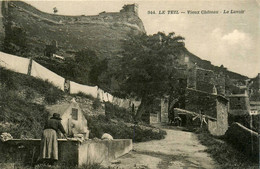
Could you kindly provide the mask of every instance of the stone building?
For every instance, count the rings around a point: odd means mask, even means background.
[[[213,135],[224,135],[228,127],[228,99],[221,95],[214,94],[203,91],[198,90],[189,88],[185,88],[185,93],[183,99],[179,99],[180,102],[177,107],[175,106],[174,108],[180,108],[177,110],[184,110],[176,113],[182,118],[182,125],[187,126],[191,125],[194,126],[198,125],[197,122],[193,121],[192,118],[197,115],[202,111],[205,115],[208,122],[208,128],[209,132]],[[163,123],[168,123],[169,105],[169,98],[164,96],[161,100],[161,111],[157,115],[158,122]],[[174,114],[176,114],[175,109],[174,110]],[[188,112],[194,112],[192,113],[186,113]]]
[[[138,14],[138,4],[127,4],[129,5],[125,5],[122,7],[123,9],[119,11],[121,12],[134,12],[137,16]]]
[[[235,95],[231,95],[227,96],[229,100],[229,114],[235,116],[248,115],[250,111],[250,106],[249,99],[248,95],[244,94],[233,94]]]
[[[260,113],[260,101],[250,101],[250,115],[259,115]]]
[[[57,105],[47,106],[46,109],[50,112],[49,117],[52,117],[53,113],[59,113],[62,119],[61,122],[66,132],[69,136],[75,136],[78,134],[83,134],[84,138],[87,139],[89,135],[89,131],[87,125],[87,121],[78,103],[73,99],[72,99],[71,103],[55,104]]]

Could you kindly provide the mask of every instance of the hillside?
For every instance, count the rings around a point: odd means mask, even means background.
[[[205,60],[204,60],[195,55],[191,53],[187,50],[186,53],[189,57],[191,62],[195,63],[200,67],[204,69],[206,69],[214,71],[215,73],[219,73],[222,72],[228,76],[229,76],[230,79],[232,79],[243,80],[241,81],[248,79],[248,77],[231,71],[227,70],[227,68],[223,67],[216,66],[210,63],[212,62]]]
[[[76,100],[88,122],[88,128],[90,132],[89,136],[91,139],[95,137],[100,138],[102,132],[110,133],[114,138],[121,139],[132,138],[135,126],[135,131],[136,135],[135,141],[140,142],[155,139],[162,139],[166,133],[163,131],[150,126],[146,126],[140,125],[136,126],[133,123],[133,114],[129,111],[107,102],[104,104],[91,96],[80,93],[71,95],[65,93],[50,83],[30,76],[18,73],[2,68],[0,68],[0,133],[7,132],[11,134],[15,138],[28,139],[37,138],[41,138],[41,134],[45,123],[49,115],[49,111],[45,108],[51,105],[62,105],[65,103],[70,103],[73,97]]]
[[[110,58],[118,55],[121,50],[121,41],[128,39],[128,34],[140,34],[145,33],[144,27],[142,22],[135,11],[135,6],[132,5],[126,6],[119,12],[112,13],[108,12],[103,12],[94,16],[67,16],[44,13],[28,4],[21,1],[2,1],[2,14],[4,18],[5,34],[10,38],[19,30],[19,36],[23,34],[25,38],[23,39],[26,47],[30,52],[32,56],[37,54],[37,56],[44,55],[45,46],[51,44],[52,41],[56,41],[59,50],[58,54],[65,56],[70,56],[77,51],[86,48],[93,50],[102,58]],[[16,36],[13,43],[19,38]]]
[[[83,95],[70,95],[66,94],[62,91],[48,82],[29,76],[23,74],[17,73],[1,68],[0,69],[0,133],[5,132],[10,132],[14,138],[40,138],[44,123],[49,114],[45,108],[47,105],[58,104],[68,102],[74,97],[81,107],[85,114],[92,115],[104,114],[104,109],[101,107],[94,107],[93,105],[94,99],[90,97]]]

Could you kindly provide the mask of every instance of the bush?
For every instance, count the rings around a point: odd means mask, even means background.
[[[59,100],[63,98],[63,92],[61,90],[57,90],[55,87],[52,87],[48,88],[44,95],[45,95],[45,99],[44,100],[49,104],[54,104]]]
[[[89,131],[90,129],[90,134],[89,136],[91,139],[95,137],[100,138],[101,138],[102,133],[108,133],[113,136],[114,139],[133,139],[134,142],[140,142],[147,141],[155,139],[163,139],[167,132],[160,130],[159,133],[158,133],[151,130],[143,130],[141,127],[137,126],[133,126],[129,127],[123,122],[113,122],[105,116],[104,115],[101,115],[97,116],[87,116]]]
[[[207,148],[205,151],[210,154],[213,158],[218,164],[220,169],[221,168],[239,168],[244,169],[248,168],[253,169],[253,168],[257,169],[258,168],[258,164],[251,161],[247,157],[237,150],[235,149],[230,145],[225,142],[224,138],[220,140],[215,138],[208,133],[209,132],[204,130],[199,133],[198,134],[198,138],[202,145],[206,146]]]
[[[242,115],[236,116],[238,115],[233,115],[229,114],[228,121],[230,126],[233,124],[231,123],[237,122],[250,129],[256,132],[259,132],[260,130],[259,126],[260,120],[260,115],[252,115],[254,116],[246,115]],[[252,123],[252,127],[251,125]]]
[[[34,104],[22,99],[17,96],[16,92],[8,90],[5,88],[1,88],[0,93],[1,93],[0,100],[0,107],[1,111],[0,118],[1,123],[0,128],[0,133],[4,132],[8,132],[15,138],[27,137],[30,138],[41,138],[41,134],[43,129],[44,123],[48,116],[48,113],[45,109],[43,105]]]
[[[122,108],[116,105],[114,105],[108,102],[106,102],[105,105],[105,113],[108,118],[121,119],[126,122],[133,122],[134,120],[134,113],[129,110],[128,110],[124,108]]]
[[[26,89],[26,96],[29,99],[33,97],[33,92],[37,92],[45,97],[45,101],[48,103],[52,104],[63,98],[64,93],[60,89],[56,87],[51,83],[47,81],[43,81],[43,80],[26,75],[18,73],[13,72],[9,70],[3,69],[5,68],[0,68],[0,77],[1,82],[7,89],[12,90]]]
[[[95,98],[91,95],[86,94],[82,92],[78,92],[77,94],[72,94],[72,96],[78,96],[86,98],[90,100],[94,100]]]
[[[99,99],[95,98],[92,105],[93,109],[95,109],[95,110],[101,107],[101,103]]]
[[[30,102],[36,95],[36,93],[45,96],[46,102],[50,103],[54,103],[63,97],[63,92],[59,89],[51,84],[51,83],[34,78],[27,75],[17,73],[7,70],[3,68],[0,68],[0,75],[1,80],[0,87],[0,132],[9,132],[15,138],[20,138],[24,137],[33,138],[40,138],[46,118],[48,117],[48,113],[45,109],[43,105],[41,105]],[[21,91],[25,91],[25,97],[20,95]]]

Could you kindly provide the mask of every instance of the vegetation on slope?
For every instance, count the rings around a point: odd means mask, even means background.
[[[234,148],[229,144],[225,142],[225,139],[217,139],[212,136],[206,131],[200,131],[202,132],[198,133],[198,138],[201,143],[202,144],[206,146],[207,148],[205,151],[209,153],[212,157],[218,164],[219,168],[234,169],[257,169],[259,164],[251,161],[250,159],[240,152]]]
[[[96,137],[97,138],[101,138],[103,132],[104,133],[108,133],[113,136],[114,139],[133,139],[134,142],[140,142],[152,140],[157,140],[165,138],[166,132],[160,129],[157,129],[148,125],[142,124],[133,124],[134,122],[134,114],[127,110],[111,104],[110,103],[106,103],[106,115],[93,116],[89,116],[85,115],[88,121],[88,125],[90,132],[90,138],[92,139]]]
[[[51,84],[51,83],[22,74],[16,73],[0,67],[0,133],[9,132],[15,138],[40,138],[44,124],[44,123],[48,116],[48,113],[44,105],[50,104],[54,104],[66,97],[62,91]],[[133,138],[134,128],[133,126],[127,126],[125,122],[133,123],[133,117],[131,113],[125,109],[113,105],[107,102],[107,116],[89,116],[85,114],[87,117],[89,128],[91,130],[90,137],[93,138],[95,137],[100,138],[101,132],[106,132],[111,134],[114,138],[131,139]],[[159,139],[164,138],[165,132],[161,131],[156,133],[151,130],[145,130],[137,126],[136,125],[135,130],[136,135],[135,140],[139,142],[154,139]],[[101,106],[100,101],[91,97],[82,94],[78,94],[77,97],[89,99],[93,101],[93,108],[96,109]],[[120,122],[115,123],[114,119],[118,120]]]
[[[31,77],[26,75],[15,73],[11,71],[0,68],[0,119],[0,133],[5,132],[9,132],[15,138],[40,138],[44,123],[44,119],[47,119],[48,113],[43,104],[39,104],[39,102],[51,103],[55,103],[63,97],[62,91],[55,87],[51,84]],[[42,96],[38,103],[34,99],[40,95]]]
[[[92,85],[98,85],[100,82],[99,77],[107,68],[107,64],[108,64],[106,59],[100,59],[96,54],[96,52],[88,49],[84,49],[75,53],[75,57],[73,58],[67,58],[63,61],[52,58],[46,57],[38,57],[34,58],[34,60],[49,69],[67,79],[78,83]]]

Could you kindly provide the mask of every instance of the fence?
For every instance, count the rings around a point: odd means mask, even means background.
[[[115,105],[117,105],[120,107],[126,108],[130,108],[134,103],[136,107],[137,106],[141,105],[140,104],[139,102],[134,100],[132,101],[128,99],[123,99],[115,97],[99,88],[96,86],[91,86],[79,84],[75,82],[71,81],[66,81],[66,79],[60,76],[48,69],[39,64],[35,61],[31,60],[27,58],[20,57],[13,55],[0,52],[0,66],[13,71],[24,74],[27,74],[40,79],[51,82],[54,85],[64,91],[66,85],[68,85],[70,90],[69,89],[70,94],[76,94],[80,92],[84,93],[85,94],[93,96],[94,98],[98,98],[101,102],[110,102]]]

